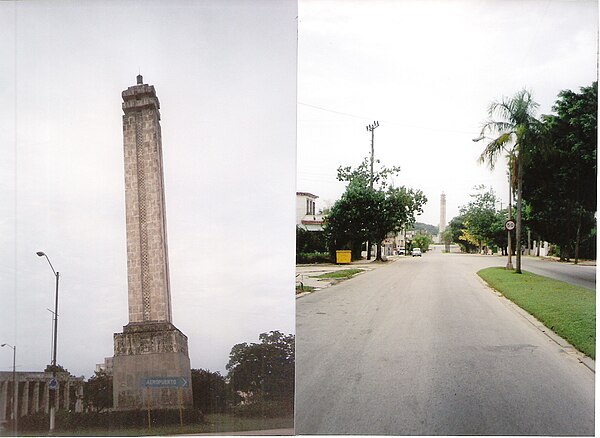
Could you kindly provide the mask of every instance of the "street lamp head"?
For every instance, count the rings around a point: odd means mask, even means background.
[[[4,343],[0,345],[0,347],[3,347],[7,345],[8,344]]]
[[[478,137],[471,140],[474,142],[478,142],[484,139],[485,138],[483,134],[482,134]]]
[[[46,253],[39,251],[35,253],[37,254],[37,255],[41,257],[46,255],[44,254]]]

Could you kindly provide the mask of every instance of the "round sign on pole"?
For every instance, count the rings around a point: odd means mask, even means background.
[[[516,226],[515,222],[512,220],[507,220],[505,223],[505,229],[508,231],[512,231]]]
[[[48,387],[50,390],[54,390],[58,389],[58,383],[57,379],[53,378],[49,381]]]

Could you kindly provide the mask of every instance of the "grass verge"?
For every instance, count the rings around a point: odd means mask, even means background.
[[[228,414],[207,414],[205,417],[205,423],[180,426],[170,426],[156,427],[151,429],[145,428],[103,429],[89,429],[74,431],[67,431],[63,430],[57,431],[57,435],[64,436],[169,436],[182,434],[186,435],[202,433],[220,433],[244,431],[254,431],[276,429],[293,428],[294,422],[292,417],[280,418],[250,418],[238,417]],[[18,431],[19,436],[40,436],[39,432]],[[11,436],[11,431],[1,431],[0,436]]]
[[[356,274],[363,271],[361,270],[363,269],[344,269],[346,270],[342,270],[325,273],[314,277],[312,278],[327,279],[332,279],[349,278]]]
[[[492,287],[519,306],[534,316],[547,327],[565,339],[580,351],[594,359],[595,355],[595,293],[588,289],[523,271],[520,275],[502,268],[495,267],[481,270],[477,274]]]
[[[296,294],[302,293],[305,292],[311,292],[315,290],[315,287],[310,286],[306,285],[296,285]]]

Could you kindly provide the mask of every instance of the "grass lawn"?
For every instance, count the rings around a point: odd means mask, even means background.
[[[534,274],[525,271],[520,275],[502,268],[496,267],[481,270],[477,274],[492,287],[522,308],[534,316],[546,326],[565,339],[583,353],[595,359],[595,293],[588,289]]]
[[[315,288],[311,286],[305,285],[304,286],[300,285],[296,285],[296,294],[297,294],[305,292],[310,292],[314,291]]]
[[[170,435],[185,434],[233,432],[238,431],[247,431],[289,428],[293,428],[294,422],[292,417],[280,418],[247,418],[237,417],[227,414],[206,414],[204,424],[184,425],[182,428],[178,426],[158,427],[150,429],[146,428],[102,429],[89,429],[74,431],[57,430],[55,435],[62,436],[127,436]],[[47,433],[34,432],[18,431],[19,436],[39,436]],[[10,436],[12,431],[5,430],[1,431],[0,436]]]
[[[338,279],[343,278],[341,279],[349,278],[358,273],[363,271],[361,269],[346,269],[342,270],[325,273],[312,278],[327,279]]]

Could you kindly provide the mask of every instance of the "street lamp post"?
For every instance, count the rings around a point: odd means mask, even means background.
[[[18,414],[17,410],[18,396],[18,389],[16,377],[16,347],[6,343],[0,344],[1,348],[7,346],[13,349],[13,372],[12,370],[13,378],[13,385],[12,408],[12,414],[14,434],[15,438],[17,435],[17,430]]]
[[[55,271],[47,255],[43,252],[40,251],[36,253],[39,257],[45,257],[47,260],[55,276],[56,281],[55,286],[55,306],[53,314],[54,314],[53,335],[53,343],[52,366],[52,375],[54,381],[56,378],[56,369],[57,365],[56,361],[57,353],[57,335],[58,313],[58,302],[59,280],[59,272]],[[56,408],[55,404],[56,398],[54,394],[51,398],[50,409],[50,424],[49,428],[51,433],[55,430],[55,412]],[[59,390],[57,388],[53,391]]]

